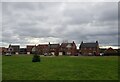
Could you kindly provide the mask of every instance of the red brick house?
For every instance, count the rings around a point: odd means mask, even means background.
[[[83,41],[82,41],[79,47],[80,54],[85,55],[99,55],[99,45],[98,41],[89,43],[83,43]]]
[[[8,52],[12,51],[11,52],[11,54],[19,54],[20,50],[20,45],[12,45],[10,44],[8,48]]]
[[[20,48],[20,54],[27,54],[27,49],[25,48]]]
[[[77,48],[75,42],[74,44],[74,40],[72,43],[68,43],[67,41],[67,43],[63,43],[60,45],[59,54],[60,55],[76,55],[77,51]]]
[[[38,52],[40,55],[48,54],[48,50],[49,52],[48,48],[49,50],[48,45],[48,44],[40,44],[37,46]]]
[[[59,54],[59,50],[60,44],[50,44],[50,41],[49,43],[49,47],[48,45],[49,49],[49,52],[50,54],[58,56]]]
[[[32,50],[34,46],[35,48],[35,45],[27,45],[26,48],[27,54],[32,54]]]
[[[3,49],[3,47],[0,47],[0,55],[2,55]]]
[[[114,49],[110,47],[111,48],[109,48],[104,51],[104,55],[108,56],[111,55],[118,55],[118,52]]]
[[[6,54],[8,49],[4,47],[0,47],[0,55],[2,55]]]

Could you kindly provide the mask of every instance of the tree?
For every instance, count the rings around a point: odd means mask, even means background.
[[[32,62],[40,62],[40,57],[37,52],[37,48],[35,44],[35,47],[32,48],[33,55]]]

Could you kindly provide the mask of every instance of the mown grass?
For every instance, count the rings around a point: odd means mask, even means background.
[[[2,81],[2,56],[0,54],[0,81]]]
[[[76,57],[65,56],[49,57],[41,57],[41,62],[34,63],[30,61],[32,61],[32,56],[3,56],[2,59],[2,79],[5,80],[118,80],[118,58],[117,56],[101,57],[88,56]]]

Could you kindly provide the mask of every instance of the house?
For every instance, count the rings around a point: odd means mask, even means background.
[[[0,55],[2,55],[3,51],[3,47],[0,47]]]
[[[82,41],[79,47],[80,53],[80,54],[85,55],[99,55],[99,45],[98,41],[89,43],[83,43],[83,41]]]
[[[59,54],[60,55],[76,55],[77,49],[75,42],[74,41],[71,43],[65,42],[60,45]]]
[[[32,50],[34,46],[35,48],[35,45],[27,45],[26,48],[27,54],[32,54]]]
[[[25,48],[20,48],[20,54],[27,54],[27,49]]]
[[[48,44],[40,44],[37,46],[38,54],[42,55],[49,54],[49,51]]]
[[[114,49],[110,47],[111,48],[109,48],[104,51],[104,55],[106,56],[113,55],[111,56],[118,55],[118,52]]]
[[[20,46],[18,45],[12,45],[10,44],[8,48],[8,52],[10,52],[12,54],[19,54]]]
[[[59,50],[60,44],[50,44],[50,41],[49,43],[49,47],[48,45],[49,49],[48,47],[49,51],[50,54],[58,56],[59,54]]]
[[[3,55],[7,53],[7,48],[3,47],[0,47],[0,55]]]

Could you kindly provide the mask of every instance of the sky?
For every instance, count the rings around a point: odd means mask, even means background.
[[[100,46],[114,46],[118,45],[118,3],[116,2],[3,2],[2,5],[2,25],[0,23],[0,26],[2,26],[2,32],[0,32],[2,36],[0,36],[1,42],[0,41],[0,46],[4,46],[8,47],[9,44],[19,44],[22,46],[20,47],[25,46],[29,44],[33,44],[48,43],[48,42],[55,43],[61,43],[64,41],[72,42],[74,40],[78,47],[81,42],[81,41],[86,42],[94,42],[98,41]]]

